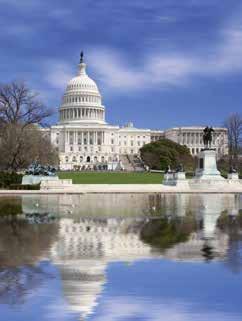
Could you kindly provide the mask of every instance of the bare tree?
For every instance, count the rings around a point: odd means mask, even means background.
[[[16,171],[17,169],[26,167],[35,159],[39,158],[39,155],[46,151],[40,146],[43,146],[43,139],[40,131],[38,131],[35,125],[40,124],[42,126],[47,118],[52,115],[52,111],[48,108],[38,99],[38,95],[30,90],[24,83],[16,82],[9,83],[11,84],[0,85],[0,149],[1,157],[0,162],[1,168]],[[52,154],[52,148],[45,138],[46,150],[49,150]],[[47,157],[46,153],[42,154]]]
[[[35,160],[39,161],[42,164],[58,165],[58,153],[55,147],[51,143],[50,139],[41,132],[35,125],[29,126],[23,129],[22,127],[17,125],[10,124],[5,126],[3,131],[1,135],[0,152],[0,168],[5,170],[12,171],[16,171],[19,169],[27,168],[26,167]]]
[[[228,145],[229,149],[230,165],[238,167],[238,156],[241,149],[242,137],[242,117],[241,115],[237,113],[232,113],[226,120],[224,124],[228,131]]]
[[[38,99],[38,94],[32,92],[24,83],[19,82],[12,82],[12,83],[0,86],[0,124],[15,124],[20,125],[24,127],[35,123],[42,124],[45,119],[52,115],[52,111],[48,108],[40,101]]]

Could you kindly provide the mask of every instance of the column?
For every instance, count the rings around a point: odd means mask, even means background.
[[[78,135],[77,131],[74,131],[74,144],[77,144],[78,143],[77,138],[77,133]]]
[[[88,130],[87,132],[87,145],[91,144],[90,143],[90,135]]]

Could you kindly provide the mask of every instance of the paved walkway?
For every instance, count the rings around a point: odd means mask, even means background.
[[[47,190],[8,190],[0,190],[0,195],[10,195],[33,194],[72,194],[95,193],[242,193],[242,184],[238,184],[237,186],[231,184],[224,187],[218,187],[216,186],[207,188],[197,189],[191,189],[190,187],[182,186],[167,186],[160,184],[79,184],[75,184],[70,187],[67,187],[60,189],[55,188]]]

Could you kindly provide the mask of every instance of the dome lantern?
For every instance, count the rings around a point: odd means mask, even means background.
[[[84,54],[82,50],[80,56],[79,71],[79,75],[86,75],[86,64],[84,62]]]

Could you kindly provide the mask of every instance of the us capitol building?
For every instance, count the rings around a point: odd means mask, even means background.
[[[122,127],[108,124],[105,120],[105,107],[102,103],[102,97],[97,85],[86,73],[86,65],[83,60],[83,55],[82,53],[78,70],[78,75],[70,80],[66,88],[59,111],[59,123],[46,130],[50,135],[51,142],[59,149],[60,169],[65,170],[70,170],[75,169],[79,170],[86,169],[106,169],[110,170],[125,169],[129,170],[133,169],[132,164],[138,157],[140,148],[144,145],[162,138],[166,138],[187,146],[190,150],[192,155],[198,154],[203,147],[202,135],[204,127],[182,127],[172,128],[164,131],[160,130],[142,129],[135,128],[131,122]],[[227,153],[227,129],[217,127],[214,134],[212,147],[216,149],[218,157]]]

